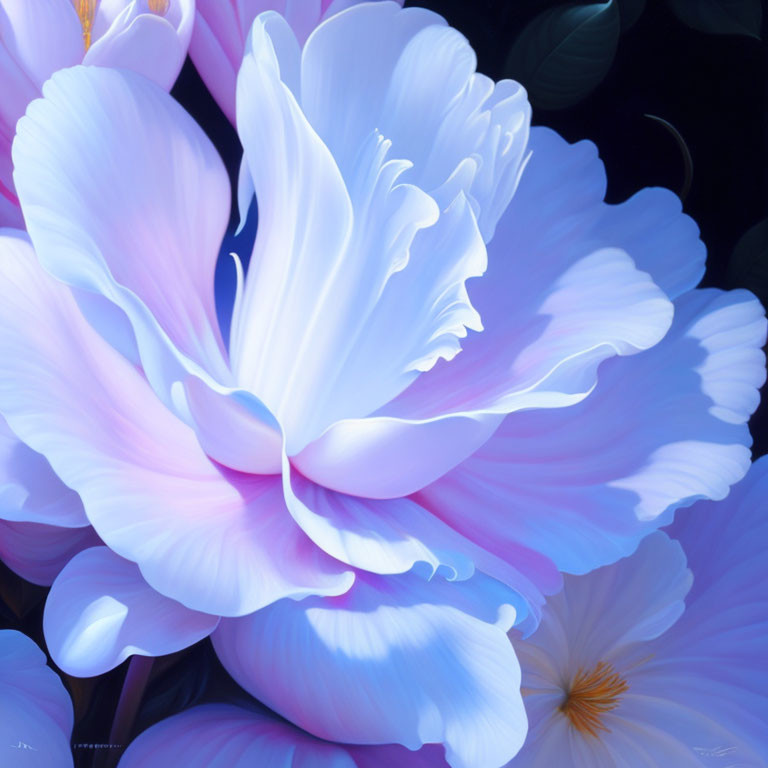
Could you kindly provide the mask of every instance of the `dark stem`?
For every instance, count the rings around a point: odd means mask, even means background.
[[[96,755],[94,761],[94,768],[114,768],[127,745],[148,682],[151,675],[154,658],[137,655],[133,655],[130,661],[116,709],[109,737],[109,744],[114,746],[99,751]]]

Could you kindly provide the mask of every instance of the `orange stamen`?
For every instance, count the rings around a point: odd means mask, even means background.
[[[167,13],[169,8],[170,2],[169,0],[148,0],[148,6],[150,11],[158,15],[163,16]]]
[[[591,672],[587,673],[583,669],[579,669],[559,709],[570,721],[572,725],[580,733],[599,738],[599,731],[610,731],[602,722],[601,717],[619,706],[621,695],[628,690],[628,683],[608,664],[600,661]]]
[[[84,44],[86,52],[91,47],[93,22],[97,0],[73,0],[75,8],[81,23]]]

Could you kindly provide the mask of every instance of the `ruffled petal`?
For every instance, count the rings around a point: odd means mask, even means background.
[[[0,520],[0,559],[21,577],[33,583],[46,586],[51,585],[59,573],[75,555],[84,550],[100,544],[100,539],[92,528],[63,528],[37,523],[11,522]]]
[[[145,78],[129,71],[92,67],[77,67],[56,73],[44,88],[44,98],[33,102],[19,125],[14,146],[15,179],[30,235],[43,265],[66,283],[104,295],[125,311],[134,327],[144,370],[167,403],[174,380],[179,380],[179,355],[224,383],[229,375],[215,313],[213,282],[216,259],[229,214],[229,182],[223,164],[205,134],[171,97]]]
[[[239,76],[238,125],[259,203],[259,228],[244,291],[232,332],[232,362],[238,382],[260,396],[285,429],[289,455],[294,455],[333,421],[343,417],[366,415],[399,393],[423,370],[429,369],[438,359],[454,357],[467,328],[479,328],[479,320],[467,297],[464,282],[485,268],[485,250],[470,206],[460,193],[441,215],[434,200],[416,187],[399,180],[408,165],[387,158],[390,142],[373,133],[360,155],[355,179],[345,182],[331,154],[302,114],[296,99],[299,48],[286,22],[275,14],[263,14],[255,23],[250,47]]]
[[[7,764],[36,768],[70,768],[74,765],[69,743],[73,725],[73,711],[71,701],[59,677],[47,666],[45,654],[26,636],[12,630],[5,630],[0,633],[0,737]]]
[[[0,410],[16,434],[35,450],[43,454],[64,482],[79,493],[90,521],[103,541],[119,555],[139,564],[143,575],[153,588],[193,609],[220,616],[249,613],[276,599],[314,594],[341,594],[352,584],[352,574],[315,547],[292,520],[283,500],[280,477],[236,475],[212,463],[202,451],[194,433],[162,404],[140,373],[105,342],[83,318],[69,290],[39,266],[27,242],[13,236],[1,239],[4,273],[0,288]]]
[[[125,6],[108,27],[102,31],[94,25],[95,39],[83,60],[83,64],[129,69],[145,76],[166,90],[171,89],[182,67],[191,38],[195,7],[194,0],[171,0],[165,14],[154,13],[146,0],[138,0]]]
[[[436,573],[450,580],[470,579],[476,569],[500,581],[518,593],[517,620],[529,626],[536,626],[545,594],[556,592],[561,586],[560,575],[549,560],[523,547],[510,548],[503,559],[487,552],[457,532],[409,498],[383,500],[369,499],[337,493],[312,483],[286,465],[284,484],[286,502],[294,518],[318,547],[339,561],[366,571],[379,574],[400,574],[416,568],[431,577]]]
[[[368,744],[398,743],[415,750],[427,743],[444,743],[448,763],[455,768],[499,768],[514,756],[524,740],[526,723],[519,691],[519,667],[505,633],[516,617],[509,603],[510,593],[498,583],[478,575],[466,582],[425,581],[413,575],[378,577],[359,575],[354,588],[341,599],[309,599],[299,602],[283,601],[242,619],[223,620],[213,639],[218,655],[234,678],[258,699],[305,730],[325,739]]]
[[[120,768],[163,768],[169,764],[181,763],[187,768],[250,768],[257,765],[261,768],[380,768],[396,765],[406,768],[448,768],[439,751],[428,748],[415,753],[397,746],[359,747],[324,742],[264,711],[248,710],[227,704],[208,704],[196,707],[162,721],[141,734],[129,747],[120,761]]]
[[[68,674],[83,677],[98,676],[117,666],[131,655],[160,656],[181,650],[208,636],[220,622],[218,617],[193,611],[153,590],[144,580],[135,564],[121,558],[102,546],[86,550],[77,555],[56,578],[46,602],[43,627],[48,648],[57,665]]]
[[[408,390],[368,419],[348,419],[334,424],[295,461],[302,471],[313,480],[343,492],[380,497],[394,497],[414,492],[440,477],[486,442],[506,412],[528,409],[554,410],[581,401],[594,389],[598,365],[610,356],[632,354],[656,344],[669,327],[673,308],[645,273],[637,271],[628,256],[617,249],[589,254],[561,275],[556,267],[540,284],[531,273],[517,288],[529,298],[508,306],[502,327],[492,321],[480,335],[472,337],[464,351],[432,377],[436,368],[419,378]],[[372,476],[370,468],[384,463],[402,471]],[[526,301],[542,302],[541,314],[530,315],[524,305]],[[481,280],[495,280],[491,274]]]
[[[529,408],[554,408],[580,401],[593,389],[598,365],[608,357],[647,349],[662,337],[671,321],[672,307],[645,273],[634,268],[633,262],[652,270],[669,292],[698,280],[704,253],[695,224],[680,214],[677,198],[662,190],[645,191],[623,206],[604,205],[605,173],[592,144],[569,145],[552,132],[536,128],[531,135],[532,157],[523,174],[520,186],[489,246],[488,270],[482,278],[468,282],[469,299],[483,321],[484,331],[462,340],[462,353],[422,374],[400,396],[367,419],[345,419],[335,424],[293,460],[302,472],[317,482],[344,492],[379,497],[393,497],[413,492],[440,477],[483,444],[502,420],[493,415]],[[641,218],[644,229],[629,222],[641,202],[649,204]],[[370,473],[370,466],[394,467],[388,475]],[[661,269],[661,262],[670,266],[669,275]],[[661,235],[642,235],[656,228]],[[659,242],[667,235],[672,245]],[[612,247],[629,248],[629,254]]]
[[[759,402],[758,389],[765,378],[764,344],[766,327],[763,308],[745,291],[699,290],[677,299],[674,326],[663,342],[639,356],[603,363],[597,388],[584,402],[560,410],[534,410],[510,415],[488,443],[463,464],[415,496],[417,501],[449,524],[500,557],[511,544],[522,544],[549,557],[561,571],[583,573],[631,553],[644,535],[668,521],[667,512],[701,498],[722,499],[749,468],[751,440],[746,421]],[[483,516],[467,513],[481,505]]]
[[[308,40],[302,59],[302,105],[310,122],[331,151],[348,183],[357,173],[358,156],[375,131],[391,142],[393,156],[413,163],[403,179],[432,194],[444,209],[460,191],[472,202],[484,240],[491,240],[496,223],[514,192],[525,157],[531,111],[523,87],[508,80],[497,84],[476,72],[476,57],[467,40],[440,16],[420,8],[401,9],[390,3],[381,5],[365,4],[340,13],[322,24]]]
[[[34,451],[18,439],[0,416],[0,519],[8,521],[43,524],[66,528],[79,528],[90,525],[84,511],[79,496],[59,479],[44,456]]]

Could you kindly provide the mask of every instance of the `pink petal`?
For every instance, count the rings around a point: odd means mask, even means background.
[[[72,558],[80,552],[102,543],[92,528],[63,528],[36,523],[12,522],[0,520],[0,559],[15,572],[28,581],[40,585],[49,586]]]
[[[103,541],[119,555],[137,563],[152,588],[196,610],[218,615],[242,615],[282,597],[344,593],[352,582],[352,573],[316,548],[292,520],[283,500],[280,477],[238,475],[213,464],[202,451],[194,433],[162,404],[141,374],[106,343],[83,318],[70,291],[39,266],[27,241],[0,237],[5,276],[0,286],[0,409],[13,429],[30,447],[42,453],[65,483],[79,493],[89,519]]]

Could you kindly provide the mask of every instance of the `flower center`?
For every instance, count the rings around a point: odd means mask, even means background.
[[[600,661],[589,673],[580,668],[566,693],[566,697],[559,709],[580,733],[598,738],[600,731],[610,731],[602,722],[601,718],[604,714],[618,708],[620,701],[620,696],[628,690],[628,683],[608,664]]]
[[[88,51],[92,42],[92,34],[95,11],[98,4],[98,0],[72,0],[81,23],[85,51]],[[165,16],[169,8],[170,0],[147,0],[147,4],[150,11],[156,15]]]
[[[164,16],[168,11],[170,3],[170,0],[148,0],[148,4],[149,10],[153,13],[157,15]]]
[[[92,33],[93,21],[97,3],[98,0],[73,0],[75,8],[81,23],[84,44],[86,52],[90,48]]]

